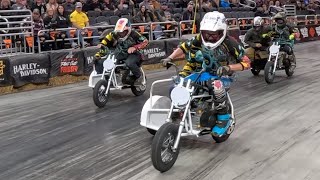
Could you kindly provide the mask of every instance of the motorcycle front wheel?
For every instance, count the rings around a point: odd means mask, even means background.
[[[268,61],[265,66],[264,71],[264,73],[265,81],[269,84],[273,83],[275,75],[274,71],[273,73],[274,66],[274,62],[272,61]]]
[[[97,107],[101,108],[105,106],[109,99],[110,93],[110,88],[109,88],[107,93],[106,93],[108,85],[108,81],[104,80],[101,80],[97,82],[93,90],[93,99],[94,103]]]
[[[164,123],[159,129],[156,133],[152,143],[151,150],[151,157],[153,165],[157,170],[161,172],[165,172],[169,170],[173,166],[177,159],[179,152],[180,148],[179,144],[178,147],[175,152],[172,149],[177,136],[178,130],[178,126],[172,123]]]

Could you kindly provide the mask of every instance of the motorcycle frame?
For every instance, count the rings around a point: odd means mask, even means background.
[[[191,102],[195,99],[207,97],[211,97],[211,101],[213,98],[213,96],[205,93],[201,95],[195,95],[191,94],[194,92],[194,86],[189,89],[192,89],[193,91],[190,95],[189,99],[186,105],[182,108],[178,108],[173,105],[173,103],[171,103],[171,105],[166,122],[172,122],[171,118],[172,114],[172,113],[175,110],[179,112],[179,110],[184,109],[183,117],[182,118],[179,124],[179,127],[177,136],[173,147],[172,150],[175,151],[177,150],[180,140],[183,135],[183,137],[187,136],[194,135],[198,137],[200,136],[201,131],[193,129],[193,125],[190,107]],[[229,94],[230,93],[226,92],[227,97],[231,107],[231,116],[233,120],[235,119],[234,116],[234,107]],[[190,80],[189,80],[185,88],[188,87],[190,87]],[[187,130],[186,131],[186,133],[182,133],[183,129]],[[186,118],[188,117],[188,119],[186,122]]]
[[[109,75],[108,84],[106,92],[106,94],[108,93],[109,89],[112,90],[121,90],[125,87],[129,87],[126,85],[124,85],[120,86],[117,80],[115,70],[120,67],[126,67],[125,63],[121,64],[115,64],[116,60],[116,58],[113,62],[115,65],[112,70],[108,70],[104,68],[101,78],[101,80],[105,80],[105,75]],[[140,67],[141,73],[142,71],[143,80],[142,84],[145,84],[146,82],[145,76],[145,72],[144,72],[142,67]],[[114,87],[115,88],[110,88],[111,84],[111,82]],[[107,60],[106,56],[105,56],[101,58],[106,58]],[[93,69],[95,72],[95,67],[93,66],[94,69]],[[139,85],[134,85],[137,86],[141,86]]]
[[[272,61],[272,57],[276,56],[274,57],[276,57],[274,61],[273,73],[275,73],[276,69],[278,65],[278,63],[277,65],[280,51],[280,44],[279,46],[278,42],[274,42],[272,46],[277,46],[278,49],[277,53],[272,53],[270,52],[269,56],[268,61]]]

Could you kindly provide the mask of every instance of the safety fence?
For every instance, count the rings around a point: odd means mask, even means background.
[[[11,10],[9,11],[0,11],[0,57],[4,57],[23,53],[24,54],[61,49],[69,49],[74,48],[74,45],[79,46],[82,48],[95,45],[99,42],[99,38],[105,30],[112,30],[115,25],[106,25],[87,27],[80,30],[73,28],[55,29],[51,29],[35,31],[33,28],[37,25],[33,21],[31,11],[27,10],[23,11],[18,10],[18,11]],[[197,32],[197,27],[200,25],[198,21],[189,20],[177,22],[176,21],[143,23],[138,23],[132,24],[132,27],[145,36],[151,41],[162,39],[176,38],[180,38],[193,32]],[[299,33],[297,33],[297,41],[304,40],[306,38],[317,39],[316,34],[312,31],[318,31],[320,23],[320,15],[298,15],[296,16],[288,16],[286,20],[299,29]],[[239,40],[239,36],[244,35],[249,29],[253,27],[253,17],[249,17],[245,18],[227,18],[228,28],[229,34]],[[274,25],[275,23],[271,18],[263,17],[267,25]],[[301,39],[301,35],[305,36]]]
[[[175,21],[162,22],[144,23],[138,23],[132,24],[133,28],[145,36],[151,41],[162,39],[175,38],[182,38],[182,36],[190,34],[197,31],[198,23],[191,20],[177,22]],[[86,41],[90,41],[95,40],[95,43],[90,44],[96,44],[104,30],[109,30],[111,31],[114,27],[114,25],[105,25],[103,26],[97,26],[87,27],[81,30],[77,30],[73,28],[61,29],[39,31],[38,38],[41,37],[39,33],[47,32],[50,36],[51,39],[43,41],[38,40],[39,46],[38,44],[39,52],[43,51],[41,50],[44,45],[39,43],[51,43],[59,41],[68,41],[71,45],[71,42],[77,42],[83,49],[87,45]],[[238,39],[239,35],[244,35],[249,29],[253,27],[253,17],[249,17],[247,18],[227,18],[228,28],[229,33],[233,36]],[[314,28],[320,25],[320,15],[299,15],[295,16],[291,16],[287,17],[287,21],[297,28],[301,28],[301,26],[309,28],[313,27]],[[274,25],[275,23],[271,18],[267,17],[263,17],[267,25]],[[58,35],[65,32],[67,32],[66,37],[68,38],[63,39]],[[306,31],[303,28],[302,31]]]
[[[34,53],[34,46],[33,42],[34,34],[34,22],[32,16],[31,10],[1,10],[0,13],[0,56],[16,55],[23,54],[30,54]]]
[[[48,83],[50,78],[58,76],[69,75],[73,75],[77,76],[84,75],[89,75],[91,72],[95,53],[99,50],[95,47],[87,47],[89,48],[66,50],[62,50],[43,52],[35,54],[29,54],[4,57],[0,57],[0,87],[13,85],[15,87],[20,87],[27,84],[39,84]],[[181,40],[176,38],[161,40],[155,41],[151,41],[147,47],[140,52],[143,54],[143,64],[153,64],[158,63],[161,59],[166,57],[176,49]]]

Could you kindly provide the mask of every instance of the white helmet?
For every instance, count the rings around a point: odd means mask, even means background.
[[[263,25],[263,21],[262,17],[258,16],[254,18],[254,26],[262,26]]]
[[[119,36],[119,39],[123,41],[127,39],[131,32],[131,25],[128,19],[126,18],[120,18],[117,22],[115,26],[114,32]]]
[[[203,45],[210,49],[213,49],[219,46],[224,40],[226,36],[227,30],[226,18],[225,18],[224,14],[221,13],[217,11],[213,11],[215,12],[209,12],[205,14],[200,24],[200,29]]]

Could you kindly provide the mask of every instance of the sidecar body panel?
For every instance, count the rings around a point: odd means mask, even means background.
[[[95,71],[92,71],[89,77],[89,81],[88,86],[92,88],[94,88],[96,84],[100,79],[101,81],[102,75],[103,74],[96,74],[98,73],[94,70]]]
[[[141,125],[145,127],[150,129],[157,130],[166,122],[171,105],[171,101],[168,97],[155,95],[150,98],[146,101],[144,105],[141,113],[140,124]]]

